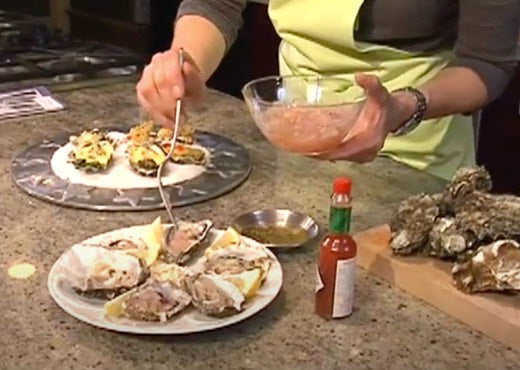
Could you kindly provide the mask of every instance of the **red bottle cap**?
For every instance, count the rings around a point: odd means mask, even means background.
[[[337,194],[339,194],[350,195],[351,191],[352,184],[351,183],[351,179],[347,177],[339,177],[334,180],[333,187],[333,192]]]

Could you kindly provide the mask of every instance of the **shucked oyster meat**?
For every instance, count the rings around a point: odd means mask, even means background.
[[[161,253],[163,260],[167,262],[181,264],[187,261],[190,255],[194,250],[207,236],[214,223],[208,219],[195,223],[180,225],[178,230],[171,228],[167,231],[165,240],[164,240]]]
[[[271,261],[270,257],[263,248],[255,245],[249,245],[242,242],[241,243],[231,245],[227,247],[219,248],[208,248],[205,252],[205,259],[206,257],[204,272],[225,275],[232,274],[239,274],[245,271],[256,269],[260,269],[264,278],[270,267]]]
[[[122,250],[110,250],[102,247],[83,245],[74,245],[64,256],[61,264],[65,277],[72,285],[78,291],[103,298],[111,298],[142,283],[147,278],[149,271],[145,261]]]
[[[187,289],[188,279],[194,276],[194,273],[189,269],[185,267],[175,264],[170,264],[162,262],[155,262],[150,268],[150,275],[151,279],[162,282],[163,281],[168,281],[178,288],[183,289]]]
[[[189,289],[191,294],[193,305],[202,312],[208,315],[220,317],[232,315],[243,310],[242,305],[245,300],[244,296],[236,285],[228,281],[219,275],[209,274],[199,274],[194,278],[190,279]]]
[[[104,307],[105,314],[110,317],[125,317],[131,319],[143,321],[158,321],[165,322],[188,306],[191,302],[191,296],[183,289],[179,288],[171,282],[167,280],[160,281],[154,279],[150,279],[144,284],[106,303]]]
[[[453,280],[453,284],[459,289],[465,292],[470,293],[486,291],[504,291],[515,290],[520,291],[520,244],[513,240],[500,240],[479,248],[470,259],[461,263],[456,263],[452,270]]]

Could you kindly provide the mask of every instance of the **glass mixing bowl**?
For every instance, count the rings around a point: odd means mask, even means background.
[[[351,81],[338,77],[304,76],[270,76],[251,81],[243,87],[242,93],[254,121],[263,134],[273,145],[282,150],[295,153],[306,154],[317,154],[329,151],[337,147],[346,136],[356,121],[363,105],[364,96],[361,88]]]

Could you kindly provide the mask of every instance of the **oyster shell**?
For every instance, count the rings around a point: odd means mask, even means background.
[[[394,253],[404,255],[411,254],[423,250],[427,245],[429,235],[436,219],[440,214],[440,209],[439,204],[442,198],[442,194],[429,195],[422,193],[410,197],[401,203],[391,221],[390,225],[392,233],[391,247]]]
[[[180,128],[178,133],[177,142],[185,144],[194,144],[194,136],[195,130],[189,125],[184,124]],[[169,142],[173,137],[173,130],[166,128],[161,128],[157,133],[157,140],[162,143]]]
[[[154,138],[154,125],[153,121],[145,121],[131,129],[128,135],[128,139],[131,145],[137,145],[137,146],[146,144]]]
[[[218,248],[208,248],[205,252],[204,272],[208,273],[226,275],[240,274],[245,271],[252,270],[258,268],[262,271],[262,281],[270,268],[272,262],[270,257],[263,247],[247,244],[243,242],[239,244],[233,244],[228,247]]]
[[[127,150],[128,158],[130,164],[133,169],[141,175],[150,176],[156,175],[160,165],[166,160],[166,155],[160,147],[154,144],[147,143],[140,145],[130,145]]]
[[[163,260],[167,262],[181,264],[187,261],[190,255],[194,250],[207,236],[214,223],[209,220],[204,220],[202,221],[190,224],[181,225],[177,231],[171,228],[166,237],[162,246],[161,254]]]
[[[189,286],[193,305],[202,312],[208,315],[220,317],[232,315],[242,311],[242,305],[245,300],[244,296],[236,285],[228,281],[219,275],[207,274],[198,274],[195,278],[191,279]]]
[[[155,262],[150,268],[150,275],[151,279],[158,281],[167,281],[171,282],[174,286],[178,288],[187,290],[188,279],[192,278],[194,274],[191,270],[185,267],[175,264],[171,264],[160,262]]]
[[[453,282],[454,286],[467,293],[472,293],[486,291],[506,291],[515,290],[520,291],[520,244],[513,240],[500,240],[481,247],[473,254],[471,258],[464,262],[455,264],[452,270]]]
[[[145,261],[123,250],[110,250],[99,246],[75,245],[62,257],[61,265],[66,280],[70,282],[73,288],[80,292],[85,293],[103,298],[111,298],[142,283],[150,275]]]
[[[114,151],[115,151],[114,144],[106,134],[101,132],[97,129],[82,132],[80,136],[71,136],[70,141],[73,145],[73,149],[69,154],[69,161],[78,169],[87,172],[94,172],[103,171],[107,169],[113,157]]]
[[[193,146],[180,144],[178,143],[172,156],[172,161],[179,164],[185,164],[204,165],[206,161],[206,152],[200,148]],[[170,150],[171,146],[171,142],[165,142],[161,144],[161,147],[167,154]]]
[[[168,320],[188,306],[191,302],[191,296],[184,290],[179,288],[171,282],[167,280],[162,281],[151,279],[144,284],[106,303],[104,307],[105,315],[111,317],[125,317],[131,319],[142,321],[158,321],[163,322]]]
[[[460,258],[465,252],[470,253],[474,242],[473,238],[469,235],[462,231],[458,224],[456,219],[452,217],[443,217],[436,220],[429,235],[429,255],[441,258],[450,258],[455,257]]]

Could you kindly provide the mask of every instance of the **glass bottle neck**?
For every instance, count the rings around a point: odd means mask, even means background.
[[[351,216],[351,201],[349,195],[337,194],[333,194],[331,201],[330,211],[329,218],[329,229],[331,233],[338,234],[347,234],[350,232]]]

